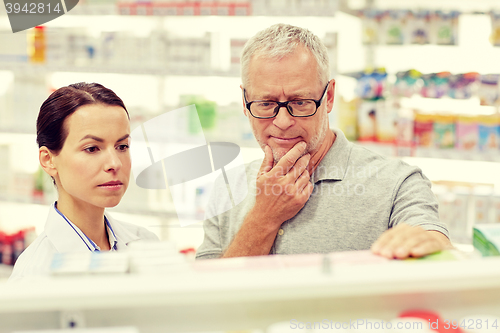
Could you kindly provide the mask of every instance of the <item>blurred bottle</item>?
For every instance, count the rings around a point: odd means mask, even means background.
[[[33,29],[32,29],[28,35],[28,47],[29,61],[32,63],[45,63],[46,57],[45,58],[46,52],[46,43],[45,28],[42,26],[37,26]]]
[[[7,265],[13,265],[13,247],[12,242],[13,240],[11,235],[7,235],[3,234],[1,238],[3,240],[0,245],[2,249],[1,254],[1,263]]]

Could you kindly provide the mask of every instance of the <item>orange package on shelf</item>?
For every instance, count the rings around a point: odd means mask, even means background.
[[[358,122],[358,141],[377,141],[377,117],[384,112],[385,106],[385,100],[362,100],[358,108],[358,114],[357,118]]]
[[[414,140],[416,146],[427,147],[433,147],[433,138],[434,134],[433,127],[435,115],[431,114],[416,113],[414,121]]]

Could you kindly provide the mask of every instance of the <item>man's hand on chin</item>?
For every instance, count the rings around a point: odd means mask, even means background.
[[[256,201],[253,207],[247,215],[241,227],[223,257],[231,257],[265,255],[269,253],[278,231],[283,222],[295,216],[308,200],[313,190],[313,186],[310,182],[310,176],[307,170],[310,159],[310,154],[303,155],[306,148],[305,142],[299,142],[282,157],[275,166],[272,152],[269,146],[264,147],[265,157],[257,175],[256,184]]]
[[[257,189],[255,205],[253,209],[266,216],[268,222],[275,221],[278,228],[285,221],[295,216],[308,200],[313,190],[313,185],[309,182],[310,178],[307,168],[309,164],[310,158],[309,154],[303,155],[306,148],[305,142],[299,142],[293,147],[274,165],[271,149],[267,146],[265,148],[265,158],[258,173],[256,184]]]
[[[390,259],[404,259],[410,257],[420,257],[443,250],[453,248],[449,239],[443,234],[437,231],[429,231],[417,226],[411,226],[403,223],[384,232],[372,246],[370,250],[374,253]]]

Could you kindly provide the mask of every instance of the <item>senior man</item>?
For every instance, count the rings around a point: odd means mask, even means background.
[[[330,129],[328,115],[333,108],[335,80],[329,80],[329,61],[326,48],[319,38],[306,29],[278,23],[260,32],[249,40],[244,48],[241,60],[243,113],[248,117],[254,134],[265,155],[264,160],[252,162],[245,168],[249,191],[245,200],[227,212],[206,220],[204,224],[205,238],[197,253],[197,259],[275,254],[323,253],[338,251],[371,249],[374,253],[390,258],[418,257],[451,247],[446,226],[439,221],[437,201],[430,188],[430,182],[418,168],[400,161],[386,158],[349,142],[341,131]],[[215,186],[209,210],[224,206],[217,195],[217,189],[224,190],[226,185],[222,182]]]

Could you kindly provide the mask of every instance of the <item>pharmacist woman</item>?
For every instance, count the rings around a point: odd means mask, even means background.
[[[75,252],[120,251],[127,247],[130,243],[140,241],[158,241],[157,236],[142,227],[114,220],[104,209],[118,205],[128,186],[131,167],[129,148],[130,134],[129,115],[122,100],[111,90],[97,83],[77,83],[56,90],[41,106],[37,121],[37,142],[39,146],[39,160],[43,170],[52,177],[58,193],[58,200],[51,206],[44,230],[28,248],[18,258],[9,281],[16,281],[26,277],[49,275],[52,258],[55,253]]]

